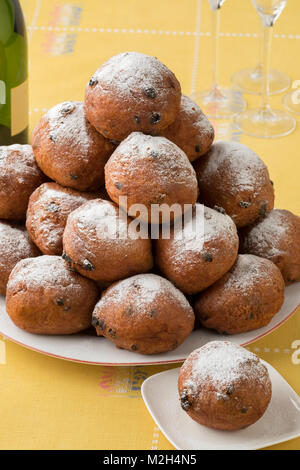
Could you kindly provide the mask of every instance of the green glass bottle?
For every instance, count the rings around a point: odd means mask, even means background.
[[[6,145],[17,143],[23,144],[28,142],[28,85],[27,76],[28,72],[27,61],[27,42],[25,25],[21,7],[18,0],[0,0],[0,145]]]

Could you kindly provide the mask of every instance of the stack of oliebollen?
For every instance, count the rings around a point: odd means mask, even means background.
[[[144,354],[162,353],[177,348],[194,329],[195,316],[203,327],[231,335],[265,326],[282,306],[285,284],[300,280],[300,218],[287,211],[274,209],[274,189],[265,164],[252,150],[238,143],[220,141],[213,144],[214,134],[213,127],[197,105],[181,92],[180,84],[174,74],[156,58],[136,52],[126,52],[111,58],[98,69],[86,85],[85,103],[70,101],[56,105],[43,116],[33,132],[32,145],[15,145],[0,148],[0,291],[7,296],[7,312],[17,327],[36,334],[74,334],[93,326],[99,336],[103,336],[120,348]],[[169,236],[162,236],[163,211],[153,212],[153,207],[176,208],[169,212],[171,223]],[[158,236],[153,236],[152,228],[159,226]],[[194,226],[201,228],[193,234]]]

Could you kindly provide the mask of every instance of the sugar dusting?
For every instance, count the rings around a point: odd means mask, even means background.
[[[191,185],[196,186],[197,184],[195,172],[186,155],[179,147],[164,137],[155,137],[138,132],[133,132],[122,142],[112,155],[107,165],[107,169],[116,162],[126,173],[126,177],[131,178],[135,181],[136,175],[140,173],[141,167],[148,164],[157,185],[165,185],[170,184],[175,181],[179,184]]]
[[[128,298],[133,298],[135,302],[134,305],[134,310],[140,314],[147,312],[152,303],[156,300],[158,296],[163,299],[168,299],[172,298],[178,304],[184,308],[190,310],[192,315],[192,310],[185,296],[168,280],[152,273],[148,273],[146,274],[139,274],[118,282],[107,290],[104,294],[99,303],[99,308],[103,307],[107,304],[121,304]]]
[[[191,375],[184,384],[184,386],[190,388],[191,392],[196,394],[201,392],[201,386],[205,383],[210,382],[217,392],[221,392],[232,384],[243,382],[254,381],[258,384],[265,384],[269,379],[266,367],[262,364],[257,356],[242,347],[226,341],[212,341],[191,353],[189,357],[182,366],[183,373],[192,360],[192,371]]]
[[[210,245],[210,249],[213,253],[213,248],[212,244],[214,240],[219,241],[220,237],[228,242],[235,244],[237,236],[236,227],[231,218],[212,209],[196,203],[195,208],[197,209],[196,216],[190,217],[185,223],[183,229],[180,228],[174,232],[174,239],[172,240],[172,244],[175,248],[176,255],[176,261],[186,260],[189,252],[194,253],[201,253],[207,243]],[[194,221],[196,217],[199,221]]]
[[[111,58],[98,69],[92,77],[101,83],[103,90],[113,90],[125,99],[128,98],[132,100],[135,91],[141,88],[150,89],[154,87],[161,97],[166,93],[166,89],[163,78],[166,74],[175,79],[175,77],[171,71],[155,57],[136,52],[126,52],[117,55]]]
[[[71,285],[76,288],[76,280],[78,275],[68,270],[68,266],[62,258],[57,256],[52,256],[44,255],[34,258],[28,258],[23,260],[18,263],[12,272],[9,281],[9,288],[13,290],[23,285],[29,288],[36,288],[38,287],[46,289],[50,289],[54,286],[58,286],[61,288],[71,286]]]
[[[263,281],[266,289],[274,287],[274,276],[271,276],[269,271],[273,267],[275,271],[275,265],[271,264],[271,262],[264,258],[261,258],[257,256],[248,254],[238,255],[238,257],[235,264],[228,274],[227,278],[223,286],[224,290],[228,289],[231,293],[235,290],[238,290],[242,292],[248,292],[256,286],[260,286]],[[268,276],[265,275],[268,270]]]
[[[288,232],[290,228],[290,224],[287,212],[275,209],[268,213],[266,217],[245,230],[246,234],[243,243],[243,251],[251,251],[252,247],[256,252],[269,257],[276,257],[282,254],[282,249],[278,247],[282,246],[282,241],[286,239]]]
[[[1,254],[0,263],[0,268],[2,265],[5,270],[6,268],[8,259],[11,263],[12,260],[18,261],[19,259],[26,258],[29,256],[33,256],[35,249],[31,243],[27,232],[24,227],[20,227],[12,225],[8,223],[1,221],[0,224],[0,250]]]
[[[90,146],[90,138],[87,125],[88,126],[84,110],[84,105],[82,102],[68,101],[59,104],[50,109],[44,117],[49,120],[49,128],[50,138],[55,142],[59,142],[60,146],[65,144],[78,147],[78,150],[84,155],[86,155]]]
[[[228,180],[232,182],[230,186],[232,192],[237,193],[241,191],[251,191],[256,195],[257,188],[259,188],[265,183],[268,172],[264,163],[255,152],[246,146],[242,144],[234,142],[218,141],[211,148],[207,155],[208,155],[204,169],[202,165],[199,175],[200,182],[213,181],[216,174],[221,176],[225,174]]]

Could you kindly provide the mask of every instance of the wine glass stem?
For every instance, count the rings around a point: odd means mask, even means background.
[[[216,92],[219,88],[219,77],[218,73],[219,57],[219,39],[220,17],[220,8],[212,10],[212,32],[213,48],[212,71],[212,82],[211,91]]]
[[[271,46],[273,29],[272,26],[268,26],[264,25],[264,36],[263,59],[263,77],[262,102],[261,104],[262,110],[269,111],[270,109],[269,101],[270,87],[270,68]]]

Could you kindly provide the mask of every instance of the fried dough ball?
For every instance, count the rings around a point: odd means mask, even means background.
[[[274,207],[274,192],[267,167],[261,159],[250,149],[244,145],[236,142],[218,141],[213,145],[206,155],[195,162],[195,168],[198,180],[200,195],[199,201],[210,207],[217,206],[223,208],[226,212],[234,221],[239,228],[248,225],[257,219],[266,215]]]
[[[194,324],[194,313],[185,296],[167,280],[155,274],[140,274],[118,282],[114,284],[105,291],[96,306],[93,315],[93,323],[99,335],[103,335],[118,347],[143,354],[156,354],[172,350],[178,347],[187,337],[192,332]]]
[[[34,245],[24,227],[19,225],[8,223],[9,222],[0,221],[0,294],[5,295],[8,279],[12,270],[18,262],[22,259],[34,257],[40,255],[38,248]]]
[[[63,238],[64,256],[71,266],[83,275],[96,281],[113,282],[137,273],[147,272],[153,267],[153,261],[151,247],[151,242],[146,231],[140,233],[140,236],[135,238],[136,233],[130,229],[130,219],[112,202],[100,199],[95,199],[84,204],[70,214],[68,218]]]
[[[214,129],[206,116],[197,104],[186,95],[182,95],[180,111],[175,120],[170,126],[163,130],[160,134],[173,142],[184,151],[191,162],[197,159],[206,153],[212,145],[214,138]]]
[[[181,367],[178,380],[178,388],[181,407],[195,421],[208,427],[221,430],[237,430],[250,426],[263,416],[270,402],[272,393],[272,386],[267,368],[256,355],[239,346],[226,341],[212,341],[192,352]]]
[[[32,144],[37,164],[46,175],[63,186],[70,187],[82,191],[97,191],[104,183],[104,165],[116,146],[98,133],[86,119],[83,102],[68,101],[59,104],[50,109],[42,118],[34,129],[32,137]]]
[[[70,188],[65,188],[55,183],[45,183],[35,190],[30,198],[27,213],[26,226],[31,238],[39,248],[43,254],[52,255],[61,255],[63,251],[63,234],[67,220],[68,215],[74,210],[87,201],[96,198],[98,194],[92,193],[87,193],[79,192]]]
[[[197,179],[193,168],[185,154],[174,143],[163,137],[154,137],[138,132],[134,132],[121,143],[110,158],[105,167],[105,182],[107,191],[112,200],[125,209],[123,199],[126,195],[126,205],[129,215],[136,215],[131,212],[136,204],[143,205],[143,210],[138,214],[138,218],[144,222],[158,223],[165,220],[166,215],[172,221],[178,210],[181,215],[185,208],[185,204],[194,204],[198,196]],[[167,213],[151,213],[151,208],[157,205],[167,209]],[[168,211],[175,204],[175,211]]]
[[[224,276],[198,296],[194,305],[195,313],[203,326],[217,330],[220,333],[235,334],[253,330],[264,326],[268,324],[276,313],[280,310],[284,300],[284,291],[285,287],[283,279],[279,269],[269,260],[252,255],[239,255],[234,265]]]
[[[286,284],[289,284],[296,281],[300,281],[300,218],[289,211],[285,210],[274,209],[266,215],[266,217],[245,228],[240,231],[240,249],[241,253],[249,253],[269,259],[280,269]]]
[[[171,281],[183,292],[187,294],[194,294],[203,290],[218,280],[231,268],[235,261],[238,253],[238,237],[236,227],[231,218],[215,210],[196,204],[192,215],[187,218],[182,226],[174,227],[171,231],[171,236],[167,238],[161,238],[156,241],[156,263],[164,275]]]
[[[7,313],[16,326],[30,333],[53,335],[73,334],[86,329],[91,326],[92,312],[98,298],[98,288],[94,282],[81,276],[77,273],[70,271],[67,264],[61,257],[44,255],[36,258],[30,258],[20,261],[13,270],[8,281],[6,303]]]
[[[95,72],[86,87],[85,100],[85,107],[87,118],[91,123],[104,137],[120,141],[125,139],[133,130],[155,135],[168,126],[175,120],[180,108],[181,90],[180,84],[173,73],[155,57],[136,52],[125,52],[112,57]]]
[[[30,145],[23,145],[16,144],[8,146],[0,146],[0,219],[24,220],[26,216],[26,212],[29,198],[33,191],[45,181],[45,177],[40,170],[37,165]]]

